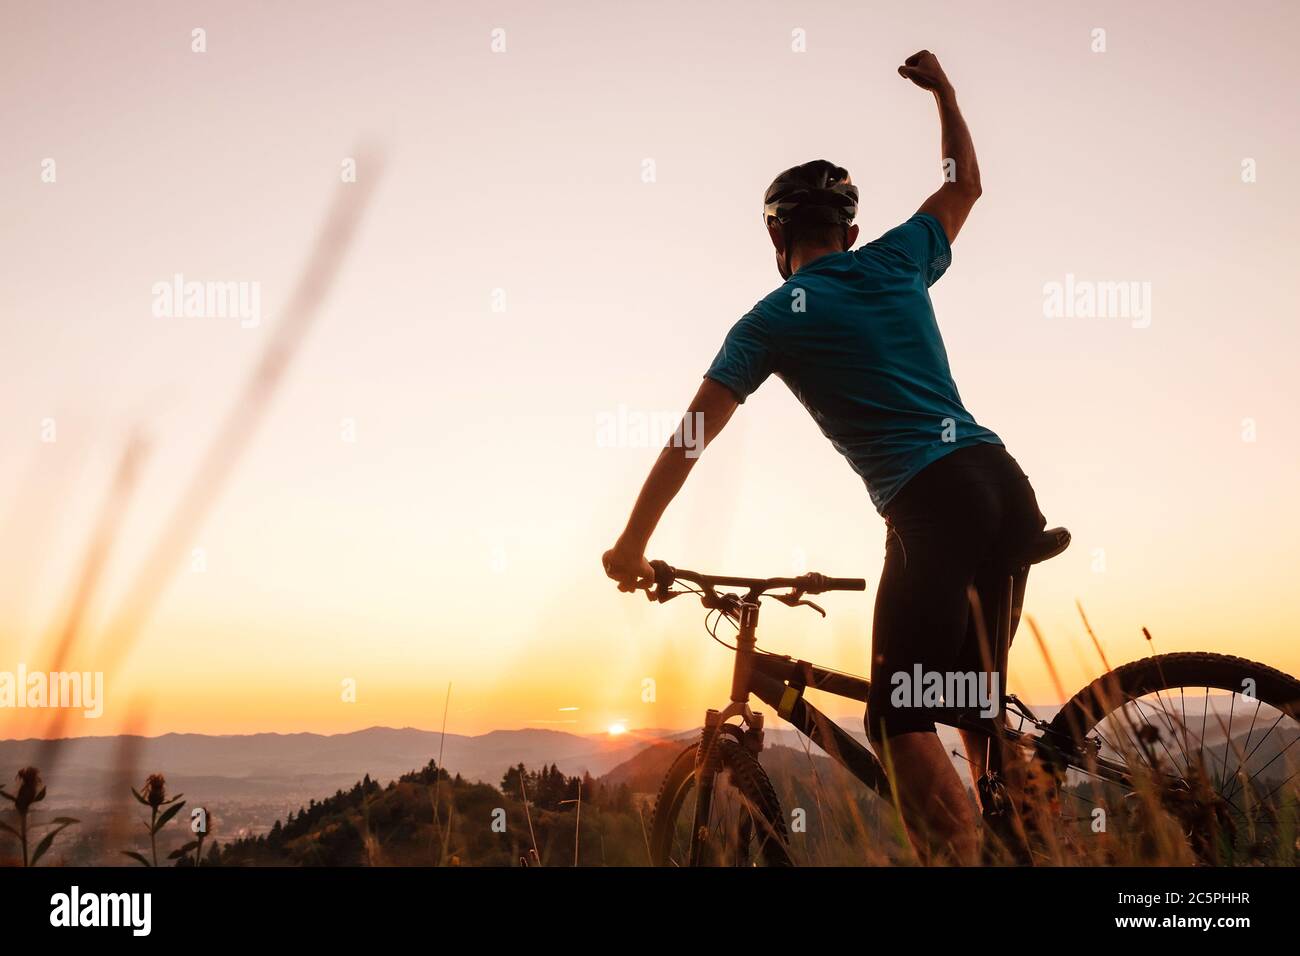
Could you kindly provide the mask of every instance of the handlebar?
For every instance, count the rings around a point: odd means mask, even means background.
[[[755,578],[711,575],[673,567],[662,561],[650,561],[655,577],[653,589],[647,589],[647,598],[653,601],[664,602],[689,591],[672,591],[672,585],[678,581],[694,584],[703,592],[701,597],[707,607],[721,607],[725,602],[725,596],[716,594],[717,587],[746,589],[745,601],[755,601],[764,594],[790,606],[811,606],[824,616],[825,612],[814,603],[802,600],[805,594],[818,594],[830,591],[864,591],[866,587],[865,579],[828,577],[814,572],[794,577]],[[789,588],[789,594],[768,594],[769,591]]]

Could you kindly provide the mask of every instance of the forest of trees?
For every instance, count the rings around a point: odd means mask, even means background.
[[[499,789],[450,775],[431,759],[424,767],[409,772],[384,786],[366,776],[352,787],[289,813],[283,822],[277,820],[267,833],[235,840],[205,859],[205,864],[236,865],[352,865],[383,864],[504,865],[542,862],[549,854],[572,863],[576,839],[580,856],[590,855],[590,864],[644,864],[644,821],[626,784],[610,787],[588,775],[567,777],[553,764],[534,771],[521,764],[507,770]]]
[[[523,800],[525,795],[529,804],[548,810],[557,811],[573,808],[580,796],[583,802],[618,812],[629,811],[632,806],[631,794],[625,783],[609,789],[586,773],[581,777],[567,777],[553,764],[538,771],[528,771],[525,764],[521,763],[508,769],[503,777],[500,787],[502,794]]]

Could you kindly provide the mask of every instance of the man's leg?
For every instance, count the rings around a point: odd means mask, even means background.
[[[987,763],[987,750],[989,739],[987,735],[963,729],[958,729],[966,754],[972,785],[978,794],[979,782],[984,775]]]
[[[972,864],[978,861],[979,828],[972,803],[948,754],[935,732],[933,716],[906,692],[896,702],[892,692],[903,676],[909,688],[917,669],[942,676],[956,667],[969,611],[961,567],[954,567],[957,549],[946,547],[948,540],[933,542],[924,534],[912,534],[905,549],[898,534],[891,534],[877,597],[873,631],[873,662],[867,714],[868,735],[894,781],[909,840],[923,864],[947,863]]]
[[[911,732],[891,737],[882,745],[887,749],[890,768],[898,793],[909,839],[923,864],[951,863],[970,866],[978,862],[979,835],[978,824],[970,799],[937,734],[930,732]]]
[[[909,836],[923,862],[977,863],[978,823],[970,797],[935,731],[934,705],[918,693],[917,680],[947,679],[960,670],[970,615],[969,590],[997,531],[1000,505],[979,472],[970,474],[970,450],[959,450],[926,468],[906,485],[889,506],[886,552],[873,618],[871,688],[867,707],[868,733],[896,783]]]

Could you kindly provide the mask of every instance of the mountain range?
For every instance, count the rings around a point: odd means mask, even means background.
[[[604,734],[586,736],[545,729],[496,730],[476,737],[415,729],[374,727],[350,733],[324,735],[311,733],[231,735],[167,734],[155,737],[117,736],[68,738],[61,744],[57,769],[44,768],[52,799],[82,803],[103,798],[106,787],[121,788],[112,779],[129,766],[131,779],[156,771],[166,774],[170,790],[204,794],[207,799],[276,799],[286,794],[327,792],[354,784],[363,773],[387,781],[441,756],[440,764],[468,779],[497,784],[508,767],[522,762],[530,766],[555,764],[564,774],[600,776],[654,742],[677,735],[678,731],[642,730],[615,736]],[[43,740],[0,740],[0,778],[9,778],[17,769],[37,761]]]

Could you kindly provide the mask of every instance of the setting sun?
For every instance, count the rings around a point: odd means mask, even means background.
[[[612,736],[618,736],[626,733],[627,731],[626,725],[620,722],[612,723],[608,728],[608,733]]]

